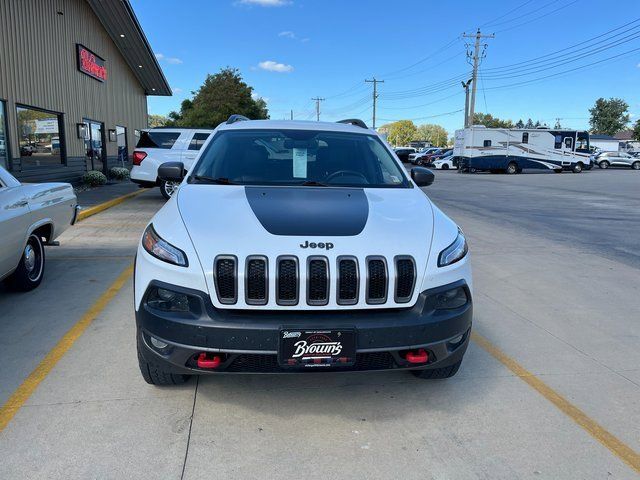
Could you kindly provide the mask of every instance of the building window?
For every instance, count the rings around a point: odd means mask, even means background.
[[[24,106],[17,106],[17,113],[18,139],[19,153],[22,166],[48,166],[59,165],[64,162],[65,149],[62,114]]]
[[[118,152],[118,162],[124,166],[128,161],[128,148],[127,141],[126,128],[121,126],[116,125],[116,132]]]
[[[142,131],[136,148],[152,148],[171,149],[174,144],[180,136],[179,132],[146,131]]]
[[[0,165],[6,169],[8,169],[9,161],[9,157],[7,128],[6,115],[6,107],[5,102],[0,100]]]
[[[491,140],[484,140],[483,145],[485,147],[490,147],[492,143]]]
[[[529,135],[529,133],[528,132],[524,132],[522,135],[522,143],[528,143]]]
[[[200,150],[202,146],[206,141],[208,138],[210,134],[208,133],[195,133],[193,137],[190,142],[188,149],[191,150]]]

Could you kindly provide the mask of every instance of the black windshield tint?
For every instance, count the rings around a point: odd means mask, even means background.
[[[224,178],[235,184],[254,185],[298,185],[307,186],[320,183],[330,186],[385,187],[409,187],[410,183],[387,149],[376,136],[337,132],[305,130],[239,130],[220,132],[211,142],[193,171],[192,177]]]

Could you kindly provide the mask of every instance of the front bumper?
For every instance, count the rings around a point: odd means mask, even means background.
[[[146,305],[146,296],[136,314],[138,348],[141,356],[149,362],[160,364],[165,371],[178,374],[190,374],[236,372],[263,373],[290,373],[310,370],[295,370],[280,367],[277,360],[280,329],[330,329],[355,328],[357,332],[356,364],[351,366],[311,370],[316,371],[414,369],[437,368],[449,366],[461,360],[467,348],[472,321],[472,304],[471,293],[463,280],[422,292],[413,307],[401,309],[361,310],[282,311],[225,310],[215,308],[205,293],[154,281],[149,286],[166,288],[193,296],[199,306],[197,313],[179,314],[152,309]],[[469,300],[463,307],[447,310],[434,310],[435,294],[458,286],[465,288]],[[195,359],[202,352],[222,353],[223,363],[214,370],[198,369]],[[403,356],[406,351],[422,348],[429,352],[429,362],[418,365],[409,363]],[[151,343],[151,336],[165,343],[169,346],[159,350]]]

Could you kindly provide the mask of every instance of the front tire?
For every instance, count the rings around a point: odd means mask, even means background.
[[[12,289],[20,291],[29,291],[35,289],[41,282],[44,274],[45,258],[44,246],[41,238],[35,234],[31,234],[27,241],[17,268],[7,279],[7,283]]]
[[[434,369],[418,370],[411,370],[411,373],[415,376],[422,379],[441,379],[450,378],[454,376],[458,371],[461,365],[462,361],[462,360],[454,364],[447,367],[438,368]]]
[[[169,182],[162,180],[160,183],[160,190],[163,197],[167,200],[169,200],[179,185],[179,183],[177,182]]]
[[[190,375],[173,374],[163,370],[161,366],[155,363],[147,361],[142,355],[138,346],[138,360],[141,373],[147,384],[159,386],[176,385],[185,383],[190,377]]]
[[[583,169],[583,165],[580,161],[573,166],[572,171],[574,173],[581,173]]]
[[[448,164],[443,164],[441,167],[441,169],[446,170],[450,169],[449,168]]]
[[[598,167],[602,169],[606,169],[609,168],[609,162],[605,160],[600,162],[599,161]]]
[[[636,161],[632,163],[631,168],[635,170],[640,170],[640,161]]]

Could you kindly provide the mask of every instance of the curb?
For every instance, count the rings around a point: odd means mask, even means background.
[[[127,200],[149,190],[145,188],[141,189],[121,196],[100,204],[82,210],[78,213],[77,222],[79,222],[89,217],[99,213],[112,207],[122,203]]]

